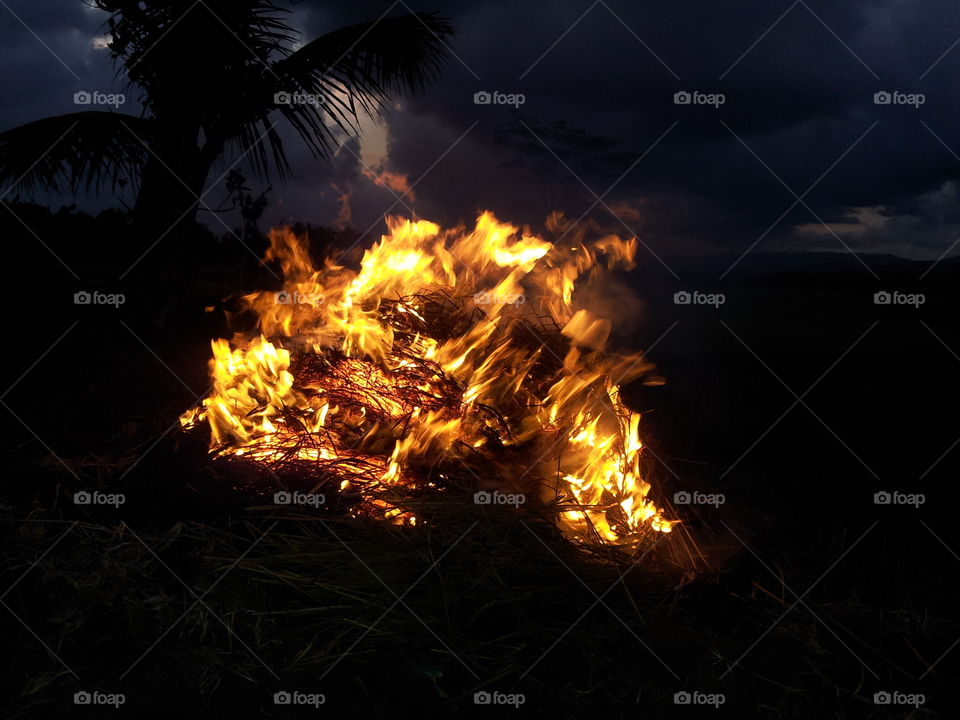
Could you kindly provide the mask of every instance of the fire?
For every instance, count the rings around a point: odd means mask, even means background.
[[[558,246],[483,213],[472,230],[445,230],[427,220],[388,219],[388,233],[364,253],[358,271],[327,259],[317,268],[306,241],[285,228],[272,231],[265,260],[278,262],[285,278],[282,292],[256,292],[243,298],[258,320],[258,333],[213,341],[211,395],[180,418],[185,427],[209,425],[212,452],[219,457],[237,456],[270,468],[291,463],[311,476],[358,493],[362,500],[354,510],[413,524],[417,518],[396,504],[397,491],[439,487],[473,490],[507,489],[558,509],[558,521],[566,533],[583,542],[629,543],[648,531],[669,532],[673,524],[648,496],[651,488],[641,475],[640,416],[621,403],[619,386],[651,370],[643,355],[618,354],[607,349],[612,323],[575,304],[576,282],[598,278],[605,268],[632,267],[637,242],[611,235],[587,241],[585,230],[570,227],[560,215],[551,216],[549,228],[569,238]]]

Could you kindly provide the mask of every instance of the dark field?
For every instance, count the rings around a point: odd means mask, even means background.
[[[205,717],[287,717],[272,695],[283,689],[325,694],[317,717],[582,717],[959,718],[960,626],[957,615],[960,563],[955,514],[960,358],[958,263],[945,261],[919,281],[929,265],[868,257],[878,282],[850,256],[749,255],[724,281],[715,280],[735,258],[675,260],[678,282],[641,255],[642,269],[626,278],[646,304],[624,343],[649,348],[667,384],[626,389],[627,402],[643,412],[648,464],[657,499],[669,502],[677,492],[723,493],[721,506],[677,505],[684,524],[635,563],[576,550],[542,518],[426,498],[420,511],[431,527],[407,529],[263,507],[271,488],[237,490],[207,465],[204,447],[179,433],[176,416],[206,392],[209,339],[224,334],[219,314],[201,311],[239,280],[221,269],[203,270],[171,326],[154,330],[131,305],[120,308],[74,306],[72,293],[87,287],[113,291],[111,269],[92,257],[81,285],[23,233],[9,225],[7,237],[24,235],[6,271],[27,310],[11,316],[4,418],[3,558],[4,717],[76,717],[73,694],[92,687],[127,696],[117,716],[151,716],[180,711]],[[119,510],[75,506],[72,493],[94,488],[127,496]],[[920,308],[874,305],[873,293],[883,290],[925,294]],[[474,705],[473,694],[482,690],[524,694],[522,708]],[[720,308],[673,304],[679,289],[726,295]],[[724,694],[720,708],[674,704],[680,691]],[[922,707],[874,704],[877,692],[924,695]],[[874,504],[880,491],[924,495],[922,506]],[[78,250],[64,241],[56,251],[84,265]]]

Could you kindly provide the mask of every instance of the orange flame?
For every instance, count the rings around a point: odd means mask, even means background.
[[[215,340],[210,365],[215,387],[201,405],[181,417],[185,427],[207,421],[216,453],[243,455],[261,461],[292,456],[305,461],[340,460],[371,486],[403,486],[411,480],[411,466],[428,458],[462,459],[465,447],[475,456],[492,452],[490,428],[498,422],[505,424],[504,448],[532,447],[545,456],[527,471],[541,482],[540,495],[561,505],[561,525],[574,537],[620,543],[646,530],[669,532],[673,524],[649,498],[650,485],[641,476],[640,416],[621,404],[619,387],[652,368],[642,355],[620,355],[607,350],[612,322],[574,304],[576,281],[585,274],[633,262],[637,242],[610,235],[588,243],[579,232],[560,247],[496,219],[491,212],[482,213],[474,229],[445,231],[433,222],[390,218],[387,234],[365,252],[358,271],[327,261],[317,270],[305,242],[286,228],[272,231],[266,261],[279,261],[285,280],[283,293],[257,292],[245,297],[259,319],[259,335],[253,339]],[[292,359],[326,358],[325,372],[315,376],[291,368]],[[431,317],[455,316],[457,332],[433,331]],[[342,409],[336,400],[346,387],[361,406]],[[436,297],[448,298],[449,310],[438,310]],[[347,380],[338,385],[332,378],[334,368]],[[559,228],[564,219],[555,215],[550,221]],[[522,330],[531,341],[518,342]]]

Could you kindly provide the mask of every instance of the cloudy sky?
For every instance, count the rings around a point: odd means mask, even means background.
[[[294,152],[295,178],[271,191],[268,224],[293,219],[331,225],[344,216],[344,196],[348,196],[351,225],[360,232],[381,230],[383,213],[411,213],[446,224],[467,221],[487,207],[505,220],[538,226],[554,208],[576,218],[586,213],[605,224],[637,234],[655,255],[852,249],[869,261],[869,252],[934,259],[949,251],[960,236],[960,93],[951,92],[960,70],[960,5],[942,0],[777,0],[634,2],[627,0],[555,0],[551,2],[331,2],[278,0],[308,40],[341,26],[415,10],[434,11],[452,20],[458,29],[442,76],[419,97],[400,99],[382,123],[365,122],[365,131],[327,165],[318,166],[304,153]],[[74,111],[73,94],[81,90],[121,91],[122,87],[102,42],[106,15],[77,0],[4,0],[0,5],[0,131],[48,115]],[[523,104],[476,104],[478,92],[500,93]],[[88,207],[118,204],[109,197],[79,199]],[[118,111],[137,113],[135,96]],[[70,198],[43,198],[46,203],[70,202]]]

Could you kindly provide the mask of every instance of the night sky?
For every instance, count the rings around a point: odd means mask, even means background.
[[[420,96],[399,98],[381,127],[371,122],[359,143],[352,139],[328,165],[317,166],[288,132],[295,177],[284,185],[274,182],[265,225],[290,220],[335,224],[342,194],[349,193],[352,226],[360,232],[381,230],[383,213],[409,213],[447,224],[471,220],[479,209],[490,208],[503,220],[540,226],[551,209],[579,218],[585,212],[622,233],[635,232],[656,256],[809,250],[856,252],[869,267],[871,252],[932,260],[955,253],[960,231],[957,179],[960,169],[960,102],[950,89],[960,67],[960,5],[942,0],[764,1],[640,3],[617,0],[536,2],[437,2],[408,6],[451,18],[458,31],[441,77]],[[107,15],[76,0],[3,0],[0,4],[0,130],[49,115],[77,111],[72,98],[77,91],[119,92],[124,88],[102,43]],[[289,4],[293,22],[309,39],[341,26],[408,11],[403,3],[360,1],[347,4],[307,0]],[[473,103],[479,91],[524,95],[521,107]],[[675,94],[683,91],[722,96],[723,104],[675,104]],[[385,171],[407,179],[412,195],[402,196],[402,180],[393,181],[393,193],[370,178]],[[78,198],[81,207],[96,208],[119,204],[112,196]],[[72,197],[37,195],[36,200],[58,206]],[[892,104],[876,104],[877,92],[892,93]],[[136,96],[118,110],[137,114]]]

